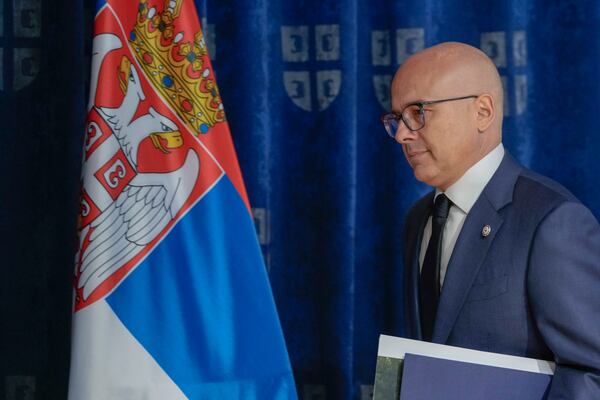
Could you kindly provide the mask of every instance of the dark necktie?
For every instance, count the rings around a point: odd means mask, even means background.
[[[426,252],[421,270],[420,281],[420,314],[423,339],[427,341],[431,341],[440,294],[440,263],[442,247],[442,241],[443,231],[448,215],[451,204],[450,200],[443,194],[436,196],[432,217],[432,232]]]

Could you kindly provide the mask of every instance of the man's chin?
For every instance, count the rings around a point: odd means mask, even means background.
[[[439,175],[435,173],[431,169],[423,166],[417,166],[413,168],[413,172],[416,180],[417,180],[431,186],[435,186],[436,179]]]

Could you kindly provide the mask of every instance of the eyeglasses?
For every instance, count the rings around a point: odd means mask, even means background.
[[[407,128],[412,131],[416,131],[423,128],[425,124],[425,111],[424,106],[445,102],[461,100],[478,97],[476,94],[467,96],[445,99],[429,101],[422,101],[409,104],[399,113],[397,112],[390,112],[383,114],[380,118],[385,128],[387,133],[391,138],[395,138],[398,129],[401,121],[403,121]]]

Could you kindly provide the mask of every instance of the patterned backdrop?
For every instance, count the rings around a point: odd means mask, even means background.
[[[377,117],[389,107],[389,82],[395,70],[413,52],[441,41],[458,40],[480,47],[495,61],[506,89],[504,142],[509,152],[526,165],[563,183],[600,217],[600,136],[596,132],[600,122],[600,3],[594,0],[544,1],[535,0],[445,1],[340,0],[298,1],[238,0],[195,0],[202,17],[224,103],[243,172],[300,395],[304,399],[368,399],[371,393],[379,333],[402,335],[402,298],[400,234],[407,207],[429,189],[415,182],[398,145],[387,137]],[[94,1],[50,0],[0,0],[0,169],[0,249],[2,253],[0,287],[0,399],[65,399],[68,373],[72,263],[75,243],[75,222]]]

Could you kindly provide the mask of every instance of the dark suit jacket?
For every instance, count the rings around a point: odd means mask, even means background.
[[[433,342],[481,350],[556,361],[557,367],[548,399],[600,399],[600,226],[589,210],[559,184],[525,169],[507,153],[498,169],[467,216],[450,259],[440,299],[433,335]],[[416,202],[407,216],[405,232],[405,281],[407,334],[412,338],[421,339],[418,298],[419,254],[423,229],[430,214],[433,201],[433,192]],[[491,232],[486,238],[482,234],[482,228],[490,224]]]

